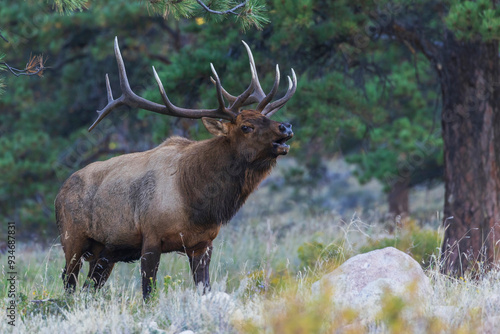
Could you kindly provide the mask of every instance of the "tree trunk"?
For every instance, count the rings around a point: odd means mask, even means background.
[[[388,196],[389,213],[395,217],[400,216],[402,217],[407,215],[409,211],[409,178],[405,178],[401,180],[398,180],[393,184]]]
[[[445,228],[441,259],[443,272],[452,275],[462,275],[468,269],[476,270],[480,268],[487,269],[495,257],[495,243],[500,237],[500,228],[498,222],[500,218],[500,146],[499,73],[498,42],[458,42],[451,33],[447,32],[439,59],[435,64],[440,77],[443,101],[442,124],[444,147],[444,162],[445,198],[443,224]]]

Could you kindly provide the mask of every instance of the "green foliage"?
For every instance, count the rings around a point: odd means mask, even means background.
[[[214,64],[225,88],[233,94],[241,93],[251,81],[248,60],[240,40],[244,39],[252,47],[263,89],[267,92],[273,84],[275,63],[279,63],[283,78],[294,68],[299,76],[298,90],[290,102],[272,118],[293,123],[295,133],[291,153],[301,159],[310,168],[307,173],[298,172],[293,176],[299,186],[303,177],[308,182],[322,180],[321,158],[339,150],[359,152],[351,161],[359,164],[359,180],[366,181],[373,177],[385,180],[388,174],[398,176],[397,162],[417,151],[416,142],[426,142],[432,123],[436,93],[432,91],[434,78],[428,73],[428,62],[418,60],[420,82],[416,80],[412,59],[403,48],[392,46],[382,41],[374,41],[352,56],[363,62],[370,58],[379,67],[346,67],[345,54],[341,46],[369,20],[366,11],[360,11],[348,1],[276,1],[267,4],[269,11],[264,14],[262,2],[250,0],[240,9],[254,16],[266,16],[271,22],[264,31],[249,30],[243,34],[239,29],[246,16],[222,21],[225,16],[209,14],[192,1],[148,1],[152,12],[182,16],[188,13],[203,20],[167,21],[149,14],[140,1],[102,1],[89,3],[88,10],[64,16],[46,9],[45,4],[11,0],[3,9],[0,24],[11,42],[4,51],[10,56],[16,55],[19,64],[32,52],[46,54],[50,69],[43,78],[7,78],[9,89],[0,102],[2,110],[2,154],[0,160],[2,189],[0,193],[2,214],[28,227],[40,226],[48,234],[53,233],[53,201],[59,187],[67,176],[87,163],[112,156],[111,148],[128,152],[152,147],[173,133],[198,138],[208,138],[199,121],[175,119],[142,111],[115,110],[108,118],[112,127],[100,126],[90,134],[85,133],[94,118],[94,111],[106,105],[104,75],[108,71],[114,96],[120,95],[112,43],[114,36],[118,36],[130,83],[138,94],[150,100],[161,102],[150,68],[155,66],[170,98],[177,105],[189,108],[215,107],[215,88],[210,81],[210,63]],[[205,2],[212,10],[223,10],[238,3],[233,1]],[[436,162],[440,152],[440,141],[431,144],[435,149],[425,159]],[[283,93],[286,85],[282,82],[278,96]],[[22,54],[14,53],[16,49],[27,50]],[[373,75],[376,68],[383,76]],[[426,169],[424,163],[417,168]]]
[[[416,55],[404,44],[395,44],[370,32],[370,27],[380,30],[385,21],[380,17],[373,17],[379,9],[368,3],[358,7],[346,1],[327,2],[323,1],[275,1],[271,18],[273,29],[271,39],[282,54],[294,56],[293,65],[299,74],[299,87],[294,98],[287,105],[287,109],[293,112],[292,121],[297,128],[297,139],[293,139],[302,149],[294,152],[306,161],[317,159],[314,152],[321,152],[322,156],[340,151],[348,153],[347,160],[357,165],[357,176],[362,184],[376,178],[383,183],[386,191],[390,190],[395,181],[408,177],[411,185],[420,183],[434,177],[426,171],[436,169],[441,165],[442,144],[436,123],[439,116],[438,102],[440,97],[439,84],[431,63],[426,59]],[[412,10],[397,8],[395,3],[382,3],[392,16]]]
[[[69,311],[74,304],[74,302],[68,295],[64,298],[54,299],[43,298],[43,299],[38,296],[34,296],[35,300],[28,300],[25,295],[25,300],[18,305],[20,305],[19,309],[23,319],[28,319],[33,316],[40,315],[45,318],[52,316],[64,316],[64,313]]]
[[[2,212],[8,213],[15,213],[14,220],[23,222],[21,226],[24,233],[40,229],[39,225],[41,221],[52,219],[52,204],[55,197],[57,188],[46,182],[54,177],[54,171],[52,163],[57,157],[56,149],[58,144],[58,140],[50,140],[48,134],[42,131],[33,130],[27,133],[27,127],[19,126],[19,130],[0,136],[0,172],[2,176],[0,180],[0,195]],[[31,124],[25,117],[21,117],[20,123]],[[43,234],[48,233],[42,229]]]
[[[269,332],[276,333],[290,334],[297,333],[333,333],[345,326],[356,317],[356,312],[341,312],[335,319],[331,319],[333,308],[328,293],[314,300],[305,300],[299,297],[295,297],[293,292],[289,292],[284,298],[282,302],[283,307],[281,312],[268,312],[266,315],[266,322],[272,330]],[[255,333],[254,331],[246,330],[245,333]]]
[[[346,258],[351,256],[345,252],[343,246],[332,243],[326,245],[320,242],[316,241],[308,242],[301,245],[297,250],[299,258],[301,262],[301,267],[311,268],[315,268],[319,264],[331,266],[337,266],[344,262]]]
[[[50,61],[51,70],[45,73],[45,78],[6,76],[7,90],[0,101],[2,111],[0,127],[1,136],[0,159],[0,208],[4,219],[16,221],[19,225],[19,238],[33,233],[54,237],[53,206],[55,196],[64,179],[84,161],[86,156],[90,156],[98,149],[88,143],[75,147],[72,142],[81,128],[90,123],[101,99],[94,91],[97,85],[92,81],[99,77],[102,88],[97,91],[104,94],[103,71],[95,74],[96,66],[107,67],[114,59],[94,57],[104,40],[111,46],[112,35],[106,32],[95,36],[91,33],[112,23],[119,29],[136,24],[140,19],[137,14],[138,4],[127,5],[131,9],[128,17],[123,11],[120,18],[115,15],[117,9],[125,7],[115,2],[101,2],[92,6],[99,15],[86,11],[66,16],[47,10],[44,3],[34,3],[23,1],[9,1],[2,9],[0,25],[8,34],[9,44],[5,44],[5,53],[11,57],[16,54],[19,58],[8,63],[20,63],[32,53],[43,51]],[[18,54],[18,48],[31,48],[23,54]],[[74,159],[64,158],[71,153]],[[94,94],[94,100],[88,98]],[[101,15],[107,16],[105,21]],[[141,29],[137,24],[139,34]]]
[[[163,281],[164,293],[167,294],[168,294],[169,290],[173,289],[177,287],[182,283],[180,279],[175,280],[169,275],[165,275]]]
[[[106,103],[104,75],[108,72],[115,97],[120,95],[112,44],[114,36],[119,36],[119,42],[133,89],[142,96],[161,103],[150,67],[153,63],[157,68],[173,101],[182,106],[195,107],[200,103],[207,105],[214,102],[214,89],[210,81],[209,63],[214,62],[219,69],[225,65],[227,48],[242,38],[238,36],[238,22],[226,19],[220,23],[189,21],[174,22],[150,16],[143,3],[136,1],[102,1],[89,3],[88,10],[63,16],[49,9],[44,2],[12,1],[5,2],[0,19],[1,31],[10,42],[2,45],[10,64],[22,64],[31,54],[43,53],[48,60],[45,78],[27,78],[3,77],[9,90],[1,96],[0,149],[0,208],[4,219],[17,221],[22,238],[31,233],[41,233],[46,236],[56,236],[53,209],[54,198],[63,181],[74,171],[93,161],[113,156],[112,151],[127,152],[147,149],[162,141],[176,129],[182,129],[184,135],[207,137],[205,131],[199,131],[197,121],[183,121],[143,112],[137,114],[124,109],[118,110],[108,117],[110,126],[103,123],[89,135],[86,130],[94,118],[94,110],[101,109]],[[243,68],[249,79],[248,62],[241,54],[240,61],[230,66]],[[201,35],[199,42],[186,44],[196,33]],[[208,42],[202,37],[209,30],[214,37]],[[235,75],[230,79],[240,84],[241,77]],[[224,39],[219,38],[223,29],[227,30]]]
[[[112,43],[114,36],[118,36],[129,79],[136,93],[150,100],[162,103],[151,72],[151,65],[155,66],[170,98],[177,105],[189,108],[212,108],[216,103],[214,86],[210,81],[210,62],[214,64],[225,88],[234,95],[242,92],[250,81],[248,59],[240,40],[244,39],[252,48],[264,91],[268,91],[273,84],[275,63],[279,63],[282,77],[278,98],[284,93],[286,78],[293,66],[299,79],[297,93],[273,119],[293,123],[295,133],[291,153],[302,163],[288,177],[297,188],[323,179],[322,159],[341,152],[357,167],[357,177],[362,184],[374,178],[383,182],[387,191],[396,180],[409,179],[412,186],[436,176],[429,172],[442,167],[442,144],[439,122],[440,90],[433,63],[427,60],[411,42],[400,42],[381,33],[387,22],[397,22],[409,27],[419,22],[426,27],[420,32],[437,45],[445,28],[452,29],[457,36],[472,37],[473,32],[488,40],[496,38],[497,10],[484,1],[472,2],[441,2],[439,16],[432,1],[388,1],[366,2],[310,0],[273,1],[249,0],[238,10],[239,16],[210,14],[195,1],[53,1],[59,10],[71,10],[88,5],[88,9],[64,16],[50,9],[46,2],[7,0],[2,8],[0,27],[10,43],[2,43],[2,49],[9,63],[24,64],[30,53],[48,56],[45,78],[4,78],[8,90],[1,97],[0,200],[1,214],[31,228],[53,226],[53,201],[59,187],[70,173],[95,160],[107,158],[117,153],[107,151],[129,152],[151,148],[173,133],[200,139],[209,138],[200,121],[170,118],[143,111],[120,109],[108,116],[110,127],[101,126],[89,135],[85,131],[94,119],[94,111],[106,105],[104,75],[109,73],[114,96],[120,95]],[[240,1],[205,1],[211,10],[224,11],[240,3]],[[151,14],[159,14],[180,20],[168,20]],[[264,30],[249,29],[241,32],[241,28],[258,27]],[[382,14],[390,16],[385,22]]]
[[[161,15],[166,19],[168,15],[172,15],[176,20],[183,18],[188,18],[193,16],[193,11],[197,8],[197,4],[196,0],[177,1],[175,0],[161,0],[159,1],[147,1],[148,8],[152,10],[153,12]]]
[[[384,323],[388,328],[390,333],[400,333],[405,331],[405,328],[409,328],[407,321],[404,316],[404,309],[408,306],[402,298],[398,296],[394,295],[390,293],[386,293],[382,299],[382,308],[378,316],[378,320]]]
[[[0,73],[1,73],[6,70],[6,68],[4,64],[2,64],[3,60],[5,56],[5,54],[1,54],[0,52]],[[0,96],[4,93],[5,87],[4,79],[0,74]]]
[[[440,132],[432,132],[436,127],[436,102],[439,98],[436,79],[430,67],[429,62],[421,58],[417,66],[409,59],[405,59],[404,50],[390,48],[388,52],[381,53],[377,51],[372,54],[381,70],[386,73],[384,78],[376,77],[364,79],[365,99],[374,102],[368,106],[367,111],[361,109],[359,113],[368,130],[364,135],[364,144],[359,152],[346,158],[348,162],[355,163],[358,167],[357,174],[361,183],[365,183],[374,177],[383,182],[386,191],[389,191],[395,181],[410,177],[412,185],[428,178],[420,174],[428,168],[435,168],[439,165],[442,154],[442,145]],[[400,59],[396,66],[389,62],[396,62]],[[415,65],[420,69],[416,73]]]
[[[436,231],[428,229],[422,229],[417,226],[414,221],[410,221],[400,230],[398,230],[394,236],[375,240],[370,240],[367,245],[360,248],[360,253],[365,253],[374,250],[389,247],[393,247],[409,254],[424,268],[428,268],[431,263],[433,258],[437,258],[439,254],[439,250],[442,242],[442,236]]]
[[[291,273],[285,268],[281,268],[279,267],[271,271],[267,272],[261,269],[250,272],[245,276],[249,282],[246,288],[246,295],[259,294],[264,294],[270,291],[276,292],[280,290],[286,286],[292,278]]]
[[[267,9],[262,0],[247,0],[245,5],[241,11],[243,15],[237,15],[237,21],[239,21],[244,31],[254,28],[261,30],[266,25],[270,23],[267,13]]]
[[[484,41],[500,40],[500,8],[493,2],[487,0],[469,1],[461,1],[455,0],[451,2],[450,10],[445,20],[448,27],[454,32],[456,37],[461,40],[476,40],[480,39]]]
[[[237,1],[231,0],[209,1],[202,2],[207,6],[209,10],[205,9],[195,0],[187,0],[183,1],[173,0],[155,0],[146,2],[152,12],[162,15],[166,19],[170,14],[177,20],[184,18],[188,18],[197,17],[197,23],[202,24],[206,21],[212,20],[216,22],[221,22],[224,18],[229,17],[240,23],[243,31],[253,27],[258,29],[262,29],[264,25],[269,23],[266,13],[266,8],[262,0],[257,0]]]
[[[86,0],[52,0],[54,4],[54,6],[57,10],[58,12],[68,14],[68,15],[76,11],[81,11],[87,8],[87,5],[88,1]]]

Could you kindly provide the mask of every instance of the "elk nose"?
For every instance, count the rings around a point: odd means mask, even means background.
[[[281,133],[288,135],[292,135],[293,133],[292,129],[292,125],[288,123],[282,123],[279,125],[279,129]]]

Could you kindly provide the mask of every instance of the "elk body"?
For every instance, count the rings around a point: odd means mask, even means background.
[[[106,282],[116,262],[141,260],[143,297],[147,298],[154,284],[161,253],[182,252],[188,256],[195,283],[210,288],[209,267],[213,241],[216,237],[222,225],[228,222],[243,204],[249,195],[268,174],[276,162],[277,156],[288,154],[289,146],[284,143],[293,136],[290,124],[273,121],[268,118],[290,99],[296,88],[296,77],[292,69],[293,80],[288,77],[289,87],[284,97],[271,103],[279,84],[279,70],[276,66],[275,84],[269,94],[265,95],[259,83],[252,54],[248,46],[243,42],[248,52],[252,77],[251,85],[240,96],[232,96],[222,86],[215,70],[212,66],[219,105],[217,109],[185,109],[174,106],[169,100],[153,67],[164,105],[154,103],[137,96],[130,88],[116,38],[115,53],[118,64],[122,96],[114,100],[106,74],[108,105],[103,109],[89,131],[113,109],[123,104],[177,117],[202,118],[204,126],[216,137],[202,141],[193,141],[180,137],[172,137],[152,150],[119,156],[105,161],[93,163],[71,175],[61,188],[55,201],[56,219],[66,260],[62,276],[67,292],[74,291],[83,259],[90,262],[87,284],[92,281],[98,289]],[[242,106],[258,103],[256,110],[241,110]],[[224,98],[230,102],[229,108],[225,106]]]

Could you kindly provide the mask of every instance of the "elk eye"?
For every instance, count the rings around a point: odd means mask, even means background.
[[[244,133],[248,133],[254,130],[252,129],[254,128],[244,125],[241,128],[241,129]]]

